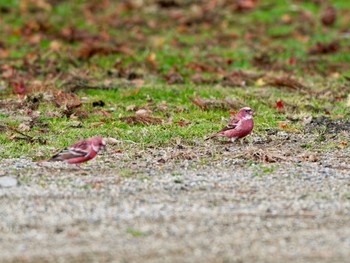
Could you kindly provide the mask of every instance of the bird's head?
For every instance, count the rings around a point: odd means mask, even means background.
[[[106,140],[105,142],[104,138],[100,137],[95,137],[91,138],[92,140],[92,145],[93,149],[97,152],[101,150],[105,150],[106,148]]]
[[[238,117],[243,118],[248,118],[246,119],[252,118],[252,116],[254,112],[250,107],[244,107],[242,108],[241,108],[237,114]]]

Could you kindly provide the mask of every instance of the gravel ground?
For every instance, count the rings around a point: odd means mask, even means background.
[[[93,160],[81,169],[60,163],[36,164],[27,159],[7,159],[1,160],[3,186],[0,190],[1,209],[0,232],[0,262],[7,262],[350,262],[350,167],[347,162],[350,150],[344,149],[324,155],[316,162],[286,162],[271,164],[241,165],[225,160],[203,165],[197,161],[179,160],[163,164],[153,164],[147,168],[138,166],[137,162],[132,164],[139,169],[131,167],[129,174],[124,171],[130,163],[120,161],[120,167],[107,167],[102,155]],[[6,185],[7,177],[16,179],[18,183]]]

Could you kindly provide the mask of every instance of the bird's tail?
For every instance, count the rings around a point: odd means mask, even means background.
[[[204,141],[206,141],[215,137],[219,136],[218,133],[216,133],[204,139]]]
[[[44,162],[49,162],[58,161],[55,159],[52,158],[54,157],[51,157],[47,159],[40,160],[34,161],[39,163]]]

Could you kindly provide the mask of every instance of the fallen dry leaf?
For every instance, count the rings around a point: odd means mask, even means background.
[[[299,156],[299,158],[301,161],[316,162],[320,159],[319,158],[315,153],[304,152],[306,153],[303,153],[303,154]]]
[[[318,42],[312,47],[310,48],[308,52],[310,55],[325,54],[334,53],[338,51],[340,46],[338,42],[337,41],[333,41],[329,43],[324,43]]]
[[[95,123],[91,123],[90,126],[91,127],[97,127],[102,125],[103,124],[105,123],[103,122],[93,122]]]
[[[135,113],[135,115],[140,115],[147,116],[151,115],[149,114],[153,112],[152,111],[147,109],[142,108],[142,109],[137,110]]]
[[[26,124],[22,123],[18,126],[18,130],[21,131],[29,131],[30,130],[30,126],[29,126]]]
[[[120,143],[120,141],[115,138],[111,137],[105,137],[107,138],[103,138],[107,143],[116,144]]]
[[[176,84],[183,83],[184,81],[184,80],[181,74],[177,72],[171,72],[167,73],[163,75],[168,84]]]
[[[324,26],[331,26],[335,23],[336,19],[336,10],[334,6],[329,5],[329,6],[322,10],[321,17],[321,21]]]
[[[204,77],[198,72],[196,72],[192,77],[191,75],[190,81],[194,82],[192,83],[201,84],[213,84],[217,81],[216,80],[212,78]]]
[[[287,121],[280,121],[277,123],[279,127],[289,132],[297,132],[298,130],[296,128],[292,127],[289,126],[289,122]]]
[[[286,121],[280,121],[277,123],[280,128],[285,129],[288,127],[288,122]]]
[[[94,56],[95,55],[106,55],[120,53],[130,55],[133,53],[128,47],[121,45],[117,46],[111,43],[110,44],[92,43],[83,43],[78,50],[77,53],[78,58],[84,59],[88,59]]]
[[[243,151],[243,153],[234,156],[235,158],[240,157],[242,157],[246,159],[251,160],[262,162],[270,163],[288,161],[291,159],[280,152],[278,150],[272,149],[253,147],[249,147]]]
[[[82,104],[81,100],[80,99],[76,94],[72,93],[67,93],[61,90],[58,90],[54,95],[54,99],[53,101],[56,106],[59,107],[70,109],[76,108],[81,106]]]

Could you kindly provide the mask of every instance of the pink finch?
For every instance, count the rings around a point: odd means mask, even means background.
[[[42,160],[47,162],[58,161],[62,161],[66,162],[70,164],[77,164],[88,161],[96,156],[98,152],[106,147],[106,142],[104,138],[98,136],[90,138],[81,140],[64,149],[47,160]]]
[[[242,138],[250,134],[253,129],[254,125],[252,118],[253,110],[249,107],[245,107],[240,109],[234,118],[220,131],[219,132],[212,135],[205,139],[206,140],[216,137],[223,136],[228,138],[233,142],[238,139]]]

